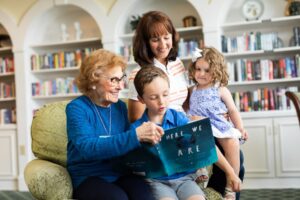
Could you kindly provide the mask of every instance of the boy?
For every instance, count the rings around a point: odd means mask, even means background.
[[[137,74],[134,80],[135,87],[137,91],[139,101],[146,105],[146,109],[142,117],[132,124],[130,128],[136,128],[144,122],[151,121],[163,127],[163,129],[167,129],[186,124],[190,121],[189,120],[184,113],[176,111],[172,109],[168,109],[169,99],[169,90],[170,84],[167,75],[160,69],[156,67],[143,67]],[[199,197],[196,199],[206,199],[203,192],[194,180],[197,178],[193,171],[189,171],[168,176],[156,178],[157,179],[149,179],[150,184],[157,199],[167,198],[174,199],[188,199],[191,197]]]
[[[141,118],[134,122],[130,127],[134,129],[144,122],[150,121],[162,126],[163,129],[168,129],[186,124],[189,120],[184,113],[179,112],[172,109],[168,109],[169,100],[169,94],[170,86],[168,77],[161,69],[149,66],[151,67],[143,67],[137,74],[134,80],[135,87],[137,91],[139,101],[146,105],[146,109]],[[166,198],[171,199],[190,199],[205,200],[205,195],[195,181],[197,177],[195,171],[188,171],[186,172],[179,173],[169,176],[161,177],[153,179],[149,179],[150,186],[151,186],[156,199],[162,199]],[[217,148],[217,152],[219,160],[217,164],[227,173],[227,180],[232,186],[233,190],[239,190],[241,182],[225,159]],[[153,138],[154,136],[159,133],[153,133]]]

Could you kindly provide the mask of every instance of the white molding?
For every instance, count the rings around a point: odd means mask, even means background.
[[[245,178],[243,182],[243,189],[289,189],[291,188],[300,189],[300,179],[298,178]]]
[[[300,129],[297,118],[279,118],[274,120],[274,125],[275,129],[274,132],[275,140],[276,164],[276,175],[279,177],[298,177],[300,180],[300,161],[298,158],[298,152],[300,152],[300,147],[298,141],[300,141],[300,134],[299,136]]]
[[[273,144],[272,125],[272,119],[270,118],[263,121],[256,119],[244,120],[244,126],[246,130],[252,133],[249,137],[249,141],[248,141],[240,147],[243,150],[245,161],[244,165],[246,170],[245,179],[250,178],[248,177],[255,178],[259,178],[274,177],[275,173],[274,162]],[[253,159],[258,159],[259,157],[260,161],[256,161]],[[253,149],[253,147],[255,144],[257,148]]]
[[[0,179],[4,179],[7,178],[11,179],[16,177],[17,175],[17,167],[18,169],[17,163],[17,159],[16,148],[17,144],[16,135],[16,129],[10,129],[12,130],[6,129],[0,129],[0,142],[1,144],[1,140],[8,140],[9,142],[9,149],[3,149],[3,144],[1,145],[2,147],[1,153],[9,153],[9,156],[10,160],[2,160],[1,167],[6,166],[11,167],[10,170],[11,171],[0,171]]]

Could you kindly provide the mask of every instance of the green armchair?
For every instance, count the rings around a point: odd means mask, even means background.
[[[46,105],[37,111],[33,119],[31,128],[32,146],[32,150],[36,158],[27,164],[24,173],[25,181],[31,194],[37,199],[41,200],[68,199],[72,199],[72,194],[73,190],[70,176],[66,169],[66,149],[67,145],[66,122],[65,108],[68,102],[69,101],[64,101]]]
[[[32,146],[32,150],[36,158],[36,159],[29,162],[26,167],[24,173],[25,181],[33,197],[39,200],[53,200],[72,199],[73,188],[70,176],[66,169],[67,147],[66,118],[65,109],[68,101],[63,101],[45,105],[37,111],[33,119],[31,128]],[[222,199],[221,195],[211,188],[205,188],[204,191],[208,200],[220,200]]]

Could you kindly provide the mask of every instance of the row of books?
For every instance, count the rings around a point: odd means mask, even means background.
[[[279,87],[274,89],[266,88],[260,88],[254,91],[236,92],[232,93],[233,98],[238,109],[242,112],[259,111],[280,110],[286,110],[291,109],[291,104],[290,100],[286,97],[285,93],[287,90],[297,92],[298,90],[299,92],[298,87],[295,86],[291,87]]]
[[[203,43],[202,45],[201,39],[200,41],[195,39],[193,40],[185,40],[182,38],[181,38],[178,44],[178,56],[181,57],[188,57],[192,56],[192,53],[195,49],[196,48],[202,47]]]
[[[300,77],[300,55],[298,54],[291,57],[287,57],[283,58],[270,60],[268,59],[255,60],[239,59],[232,62],[228,62],[228,71],[230,79],[230,82],[236,82],[256,80],[268,80],[284,78],[291,78]]]
[[[300,26],[296,27],[293,27],[293,32],[294,46],[300,46]]]
[[[14,72],[14,61],[13,57],[0,57],[0,73],[2,74]]]
[[[47,96],[63,94],[76,93],[78,93],[78,89],[74,82],[74,78],[72,77],[69,77],[65,78],[57,78],[53,80],[43,81],[32,83],[32,96]]]
[[[178,45],[178,56],[181,57],[190,57],[195,49],[196,48],[201,48],[205,45],[204,44],[203,40],[198,40],[194,39],[190,40],[185,40],[182,38],[181,38]],[[132,45],[127,45],[127,44],[125,45],[120,47],[120,55],[121,55],[129,62],[134,62],[133,52]]]
[[[82,49],[78,49],[74,51],[70,51],[66,52],[62,51],[60,52],[43,54],[39,55],[35,54],[31,56],[31,69],[32,71],[46,69],[55,69],[62,68],[75,67],[80,65],[83,59],[93,51],[96,50],[93,48],[86,48]]]
[[[119,54],[123,56],[127,62],[134,62],[133,51],[132,45],[129,45],[125,44],[125,45],[120,47],[120,51]]]
[[[255,32],[252,32],[248,33],[244,33],[243,35],[235,36],[227,36],[223,35],[221,36],[222,52],[226,53],[227,52],[242,52],[246,51],[265,50],[272,50],[276,48],[282,47],[283,45],[276,32],[267,33]]]
[[[13,124],[11,123],[15,124],[16,122],[16,109],[14,108],[10,109],[6,108],[4,109],[0,109],[0,124]]]
[[[14,82],[10,83],[0,82],[0,98],[2,99],[4,98],[15,97],[15,84]]]

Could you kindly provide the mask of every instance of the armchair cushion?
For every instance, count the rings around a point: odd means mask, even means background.
[[[33,119],[31,128],[32,144],[32,150],[35,156],[41,159],[47,160],[61,165],[65,167],[66,166],[67,144],[66,121],[65,107],[69,101],[61,101],[63,102],[58,102],[47,104],[43,107],[38,110],[35,115]]]
[[[25,180],[29,189],[31,193],[35,198],[40,200],[61,199],[71,199],[73,190],[72,189],[72,183],[69,174],[66,169],[62,166],[45,160],[36,159],[28,163],[25,169]]]

